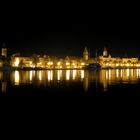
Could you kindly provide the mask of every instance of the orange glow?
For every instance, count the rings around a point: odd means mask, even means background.
[[[60,66],[60,62],[58,62],[57,65]]]
[[[109,81],[111,78],[111,72],[113,71],[109,70]]]
[[[39,71],[39,79],[41,82],[42,78],[42,73],[43,72]]]
[[[19,61],[20,63],[19,58],[16,58],[15,63],[15,67],[18,67],[19,65]]]
[[[129,69],[127,69],[127,77],[129,77],[130,73]]]
[[[140,67],[140,64],[135,65],[138,67]]]
[[[60,70],[58,70],[57,73],[57,78],[59,82],[61,75],[61,74]]]
[[[119,75],[119,70],[117,68],[116,72],[116,76],[118,79]]]
[[[30,71],[30,81],[32,81],[32,77],[33,73],[34,72]]]
[[[123,71],[121,69],[121,79],[123,75]]]
[[[125,65],[129,67],[131,65],[128,63]]]
[[[66,64],[67,66],[71,64],[69,63],[68,61]]]
[[[49,62],[46,64],[50,65],[53,65],[53,62]]]
[[[86,65],[84,64],[86,63],[81,63],[82,66]]]
[[[77,71],[75,70],[73,70],[73,81],[76,77],[76,75]]]
[[[15,71],[15,85],[19,85],[19,71]]]
[[[51,80],[53,80],[53,71],[51,71]]]
[[[48,71],[48,81],[52,80],[51,79],[51,73],[52,72]]]
[[[107,81],[108,77],[108,71],[105,71],[106,79]]]
[[[84,70],[81,70],[81,79],[84,79]]]
[[[66,70],[66,80],[70,80],[70,70]]]
[[[71,64],[74,66],[75,66],[75,63]]]

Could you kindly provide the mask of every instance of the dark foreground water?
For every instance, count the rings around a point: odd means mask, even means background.
[[[116,69],[110,70],[112,69],[108,70],[91,71],[85,70],[50,70],[28,71],[20,71],[4,72],[0,71],[0,95],[3,96],[25,96],[60,96],[135,96],[140,96],[140,69]]]

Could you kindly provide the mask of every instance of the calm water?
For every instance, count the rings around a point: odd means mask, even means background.
[[[15,95],[38,95],[36,96],[45,95],[50,96],[55,95],[55,96],[59,95],[66,96],[101,96],[116,95],[114,96],[132,95],[130,96],[136,95],[140,96],[140,69],[121,69],[123,70],[115,69],[111,70],[90,71],[86,70],[51,70],[29,71],[20,71],[4,72],[0,71],[0,95],[8,96]]]

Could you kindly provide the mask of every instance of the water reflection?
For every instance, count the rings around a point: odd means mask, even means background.
[[[32,81],[33,73],[33,71],[30,71],[30,81]]]
[[[66,70],[66,80],[70,80],[70,70]]]
[[[19,85],[19,71],[15,71],[14,76],[15,76],[15,80],[13,81],[15,81],[15,85]]]
[[[77,72],[77,70],[73,70],[73,80],[75,80]]]
[[[39,71],[39,81],[43,80],[42,79],[42,73],[43,72]]]
[[[2,92],[3,93],[7,92],[7,82],[2,82],[2,90],[1,88]]]
[[[58,70],[57,73],[57,80],[60,81],[62,76],[62,70]]]
[[[7,82],[9,82],[13,85],[11,86],[18,86],[24,84],[28,85],[29,84],[35,85],[37,86],[41,84],[45,86],[46,88],[49,84],[53,84],[58,81],[60,82],[64,81],[63,84],[65,84],[65,81],[81,83],[82,86],[83,84],[83,88],[86,92],[90,89],[88,88],[97,88],[102,85],[102,91],[106,91],[108,90],[108,86],[114,84],[137,83],[140,77],[140,69],[111,69],[107,70],[94,71],[82,70],[53,70],[27,71],[13,71],[9,74],[9,78],[7,79],[6,80],[7,76],[1,70],[0,73],[1,92],[7,92],[7,88],[8,88]]]
[[[84,70],[81,70],[81,79],[84,79]]]

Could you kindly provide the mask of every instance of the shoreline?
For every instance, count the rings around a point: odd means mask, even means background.
[[[129,69],[140,69],[140,67],[128,67],[114,68],[76,68],[72,69],[74,68],[68,69],[62,69],[54,68],[50,69],[44,68],[14,68],[10,67],[12,68],[0,68],[0,71],[17,71],[15,70],[22,71],[28,71],[35,70],[33,71],[46,70],[92,70],[90,71],[94,70],[92,71],[97,70],[110,70],[117,69],[115,70]]]

